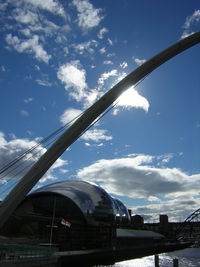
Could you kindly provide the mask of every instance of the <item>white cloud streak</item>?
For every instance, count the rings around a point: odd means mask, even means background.
[[[108,42],[110,46],[113,46],[113,41],[109,38],[108,37]]]
[[[192,15],[187,17],[183,26],[184,31],[183,32],[181,37],[182,38],[180,39],[185,38],[190,35],[194,33],[195,29],[194,31],[195,26],[199,25],[200,19],[200,10],[195,10],[193,14]]]
[[[36,79],[37,84],[38,84],[45,87],[51,87],[52,85],[52,83],[47,80],[41,79]]]

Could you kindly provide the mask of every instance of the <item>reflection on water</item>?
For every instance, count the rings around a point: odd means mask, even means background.
[[[161,254],[159,255],[160,263],[160,267],[172,267],[173,265],[173,260],[174,258],[178,258],[180,267],[200,267],[200,248],[186,248],[188,249]],[[112,266],[114,267],[153,267],[155,266],[154,261],[154,256],[148,256],[150,257],[145,257],[143,258],[126,261],[117,263]]]

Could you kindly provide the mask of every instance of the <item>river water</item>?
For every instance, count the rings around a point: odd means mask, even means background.
[[[179,267],[200,267],[200,248],[188,248],[186,249],[172,252],[161,254],[159,256],[160,267],[173,267],[173,259],[177,258],[179,262]],[[111,267],[154,267],[155,265],[154,260],[154,256],[147,256],[149,257],[145,257],[137,259],[116,263]]]

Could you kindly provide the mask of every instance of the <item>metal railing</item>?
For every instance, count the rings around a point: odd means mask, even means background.
[[[54,247],[45,247],[37,245],[16,244],[15,244],[0,244],[0,262],[11,261],[26,260],[30,259],[45,258],[49,258],[56,257],[56,252],[58,252],[58,249]]]

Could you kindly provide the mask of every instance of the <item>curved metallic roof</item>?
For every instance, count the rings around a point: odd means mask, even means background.
[[[126,207],[119,199],[113,198],[113,200],[115,204],[115,206],[117,210],[117,215],[121,217],[121,218],[125,218],[126,219],[130,222],[131,220],[128,210]]]
[[[80,209],[85,216],[92,216],[99,220],[105,220],[106,218],[110,220],[114,220],[115,216],[115,206],[111,197],[106,191],[97,185],[82,181],[74,180],[76,181],[67,180],[67,181],[50,184],[40,188],[29,195],[31,196],[40,193],[54,193],[62,195],[72,200]]]

